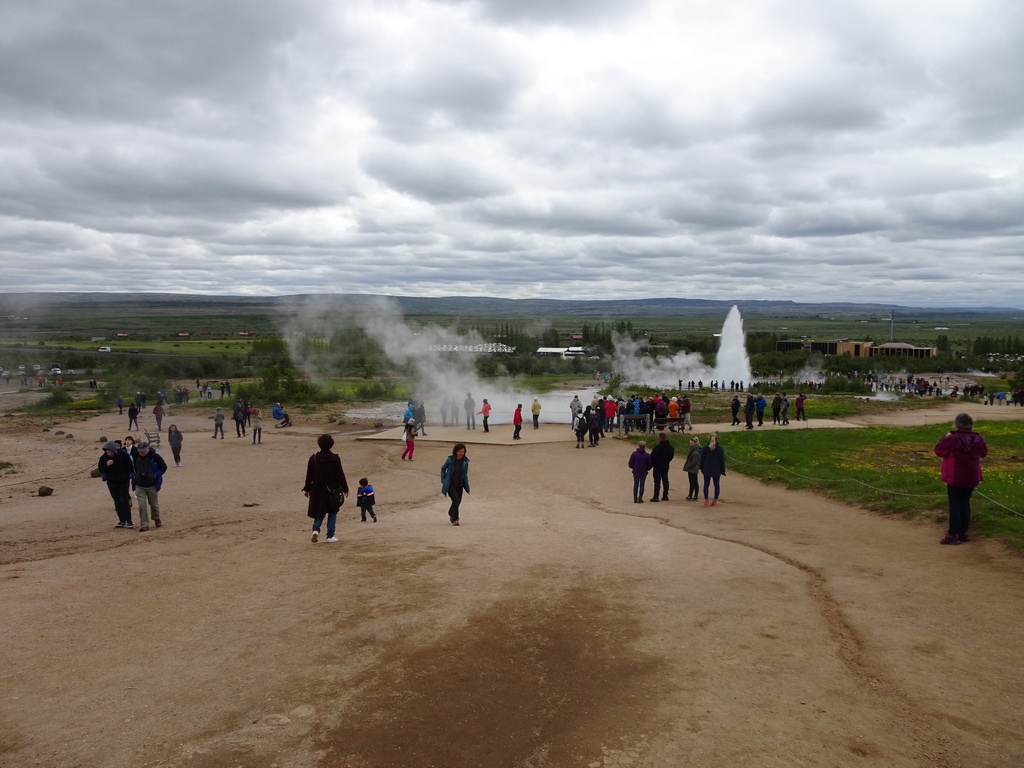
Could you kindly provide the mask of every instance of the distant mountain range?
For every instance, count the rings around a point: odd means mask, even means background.
[[[383,298],[395,303],[405,315],[449,315],[573,317],[679,317],[724,316],[734,304],[745,317],[817,317],[886,316],[892,311],[903,318],[922,317],[964,318],[993,315],[1024,316],[1024,309],[992,307],[960,308],[926,308],[881,304],[840,302],[806,303],[791,301],[724,301],[672,298],[612,300],[509,299],[488,297],[386,297],[362,294],[326,294],[265,297],[225,296],[151,293],[0,293],[0,315],[14,314],[28,308],[39,309],[41,305],[67,309],[99,304],[115,305],[125,312],[134,309],[232,310],[254,312],[277,312],[312,302],[320,304],[324,309],[372,307]]]

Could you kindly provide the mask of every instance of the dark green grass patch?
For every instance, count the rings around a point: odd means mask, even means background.
[[[729,470],[793,489],[805,489],[882,513],[926,517],[942,523],[947,517],[946,485],[939,478],[941,461],[933,452],[934,446],[949,429],[949,424],[914,427],[878,427],[855,429],[781,430],[727,433],[718,436],[727,456]],[[1024,424],[1017,422],[976,422],[975,429],[985,438],[990,453],[982,463],[984,479],[972,498],[972,532],[999,538],[1015,549],[1024,549]],[[686,455],[687,438],[671,436],[678,455]]]
[[[946,487],[939,478],[941,460],[933,454],[933,447],[948,430],[948,425],[930,425],[921,427],[756,432],[720,437],[728,455],[730,468],[747,475],[795,489],[808,489],[880,512],[930,516],[937,520],[946,519]],[[979,422],[975,429],[985,437],[990,453],[983,463],[984,481],[975,492],[972,502],[972,530],[1002,538],[1015,547],[1024,549],[1024,425],[1013,422]]]

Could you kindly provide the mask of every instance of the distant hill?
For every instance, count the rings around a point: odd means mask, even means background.
[[[207,311],[230,310],[234,312],[275,314],[314,301],[326,309],[371,307],[383,297],[392,300],[406,315],[453,315],[563,317],[723,317],[733,305],[737,305],[744,317],[829,317],[840,318],[888,315],[892,310],[904,319],[916,317],[940,317],[952,319],[999,315],[1020,319],[1024,311],[1012,308],[984,307],[965,309],[907,307],[894,305],[844,302],[808,303],[789,301],[721,301],[674,298],[614,300],[509,299],[489,297],[384,297],[362,294],[295,295],[272,297],[221,296],[151,293],[0,293],[0,316],[43,308],[72,310],[77,307],[115,306],[120,311]]]

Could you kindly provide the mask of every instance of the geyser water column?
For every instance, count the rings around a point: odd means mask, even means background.
[[[738,307],[734,305],[729,312],[723,325],[720,337],[720,346],[716,361],[715,374],[721,385],[728,386],[729,382],[743,382],[745,386],[749,386],[751,379],[751,372],[749,359],[745,346],[745,334],[743,328],[743,322]]]

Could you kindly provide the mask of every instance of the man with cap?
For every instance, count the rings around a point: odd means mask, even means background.
[[[103,481],[107,486],[115,505],[115,509],[118,519],[117,528],[133,528],[129,491],[129,485],[133,475],[133,462],[131,457],[117,446],[114,441],[109,441],[103,445],[103,455],[99,458],[97,468]]]
[[[132,484],[138,503],[139,521],[139,532],[149,531],[149,517],[147,507],[151,508],[153,522],[157,528],[161,527],[161,523],[158,493],[161,486],[163,476],[167,469],[166,462],[153,450],[148,442],[143,441],[138,444],[137,453],[133,459],[134,473]]]

